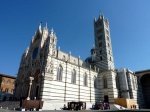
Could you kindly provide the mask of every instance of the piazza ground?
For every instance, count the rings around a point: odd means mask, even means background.
[[[150,109],[138,109],[134,110],[81,110],[77,112],[150,112]],[[44,110],[41,112],[74,112],[76,111],[64,110]],[[0,112],[17,112],[17,111],[5,109],[0,109]]]

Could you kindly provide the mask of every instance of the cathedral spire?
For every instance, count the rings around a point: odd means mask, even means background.
[[[46,24],[44,28],[44,30],[48,32],[48,27],[46,26],[48,26],[46,21]]]
[[[95,45],[93,43],[93,49],[95,49]]]
[[[40,30],[41,28],[41,26],[42,22],[40,22],[39,27]]]
[[[104,15],[101,13],[99,16],[100,21],[102,19],[104,19]]]
[[[53,27],[50,31],[50,34],[53,34],[54,32]]]
[[[38,30],[41,34],[42,30],[41,26],[42,22],[41,21],[38,28]]]

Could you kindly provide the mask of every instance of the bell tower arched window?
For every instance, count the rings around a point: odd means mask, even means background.
[[[63,69],[61,65],[60,64],[57,70],[57,79],[58,81],[62,81],[63,71]]]
[[[107,77],[105,75],[103,78],[103,88],[108,88],[107,81]]]
[[[94,77],[94,88],[97,88],[97,79],[98,78]]]

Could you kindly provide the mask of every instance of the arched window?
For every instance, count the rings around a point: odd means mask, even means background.
[[[11,91],[12,95],[14,92],[13,88]]]
[[[100,50],[100,56],[102,54],[102,50]]]
[[[110,47],[110,44],[108,42],[108,47]]]
[[[134,90],[135,88],[135,81],[133,76],[132,78],[132,86]]]
[[[135,77],[135,88],[136,90],[138,86],[137,81],[137,77]]]
[[[108,88],[107,81],[107,77],[104,76],[103,79],[103,86],[104,88]]]
[[[100,42],[99,45],[99,47],[102,47],[102,42]]]
[[[107,35],[107,39],[109,42],[109,37]]]
[[[100,61],[102,61],[102,56],[100,56]]]
[[[57,79],[58,81],[62,81],[63,69],[61,65],[60,64],[57,70]]]
[[[85,73],[83,77],[83,84],[84,86],[88,86],[88,77],[86,73]]]
[[[10,85],[10,80],[8,80],[7,83],[7,85]]]
[[[97,79],[98,78],[94,77],[94,88],[97,88]]]
[[[66,61],[66,58],[64,54],[62,59],[65,61]]]
[[[14,86],[15,85],[15,81],[11,84]]]
[[[76,72],[73,68],[71,79],[71,83],[76,84]]]
[[[116,84],[116,88],[119,89],[119,85],[118,74],[115,78]]]
[[[4,78],[3,78],[1,83],[4,84],[5,82]]]
[[[7,89],[6,87],[5,92],[8,93],[8,88]]]

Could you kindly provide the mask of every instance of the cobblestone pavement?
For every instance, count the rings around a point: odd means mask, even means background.
[[[139,109],[135,110],[82,110],[78,111],[79,112],[150,112],[150,109],[142,109],[138,110]],[[44,110],[41,112],[77,112],[77,111],[76,111],[62,110]],[[21,111],[17,111],[5,109],[0,109],[0,112],[19,112]],[[38,110],[37,112],[39,112]]]

